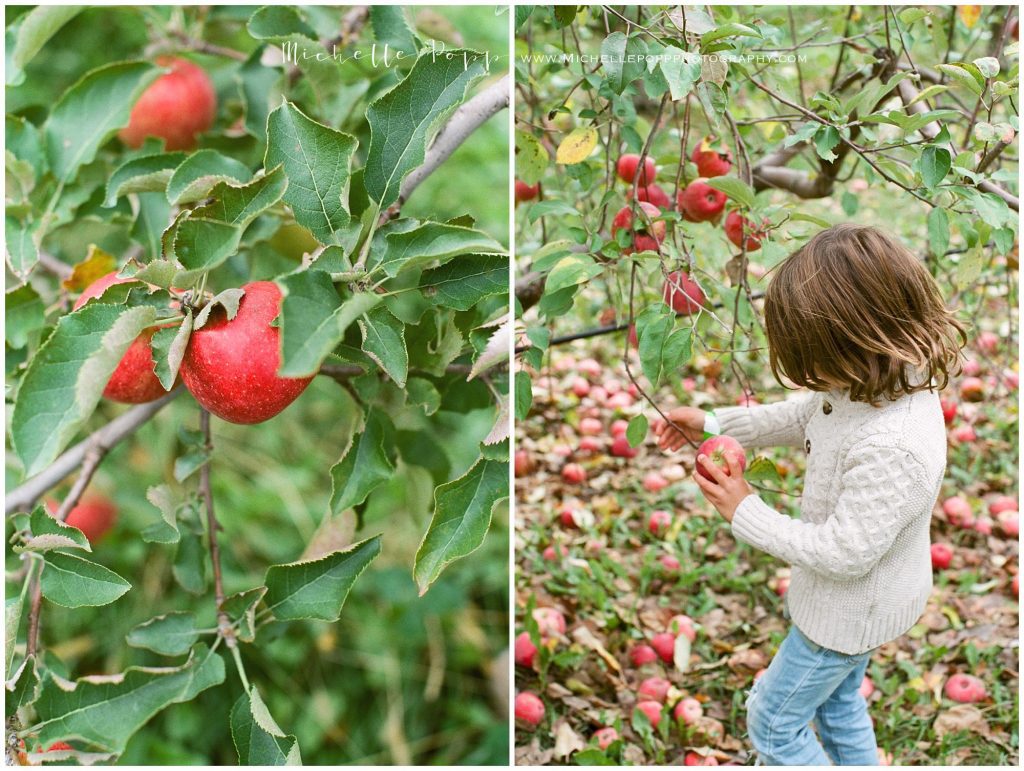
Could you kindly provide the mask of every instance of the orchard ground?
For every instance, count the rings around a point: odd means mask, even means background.
[[[516,533],[516,634],[526,631],[538,649],[531,666],[516,666],[516,690],[538,694],[546,705],[543,719],[535,729],[520,721],[516,739],[517,764],[592,762],[719,764],[752,762],[745,726],[744,698],[758,672],[767,666],[789,628],[781,613],[790,568],[770,556],[737,542],[692,481],[694,450],[662,454],[649,433],[634,459],[612,455],[613,423],[654,409],[632,395],[622,360],[624,332],[553,348],[542,372],[535,373],[533,410],[517,428]],[[1017,341],[989,333],[975,336],[966,354],[968,372],[952,381],[942,395],[950,418],[947,472],[933,520],[932,541],[950,546],[950,566],[935,570],[933,595],[923,616],[908,634],[881,647],[872,657],[865,686],[883,761],[895,765],[955,764],[1014,765],[1018,757],[1018,567],[1017,512],[1004,497],[1017,501]],[[663,410],[680,403],[709,408],[734,404],[743,397],[730,372],[713,358],[699,356],[652,396]],[[801,453],[783,448],[757,452],[776,462],[782,494],[764,493],[767,500],[789,515],[797,515],[804,462]],[[684,635],[651,663],[634,665],[637,645],[662,646],[671,619],[680,613],[690,617],[697,633],[691,645]],[[957,674],[975,675],[984,684],[985,697],[975,703],[952,702],[944,688]],[[658,727],[634,708],[651,699],[637,691],[651,677],[666,678],[672,685],[654,713]],[[991,330],[1005,320],[1007,299],[997,286],[979,307],[978,327]],[[764,403],[786,396],[762,366],[753,397]],[[556,608],[566,620],[564,635],[531,620],[533,608]],[[702,716],[676,722],[672,707],[687,696],[700,702]],[[981,377],[984,392],[978,401],[965,401],[959,391],[968,377]],[[586,481],[571,484],[561,477],[566,464],[581,465]],[[668,529],[650,527],[652,511],[670,512]],[[597,731],[612,726],[622,740],[609,744]],[[964,504],[942,506],[950,498],[963,498]],[[633,353],[631,371],[641,371]]]

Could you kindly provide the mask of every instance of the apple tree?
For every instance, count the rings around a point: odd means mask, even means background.
[[[25,763],[117,761],[143,726],[175,705],[198,704],[191,720],[205,754],[175,755],[156,737],[128,757],[147,762],[232,762],[262,765],[359,758],[321,752],[333,729],[301,722],[302,687],[281,694],[285,671],[273,652],[291,637],[290,660],[298,672],[332,648],[347,597],[360,594],[359,576],[389,552],[404,556],[402,582],[356,611],[376,624],[398,623],[388,600],[426,594],[450,564],[479,549],[508,490],[509,354],[507,201],[500,178],[473,178],[508,162],[497,114],[509,104],[503,50],[479,52],[460,42],[476,21],[505,31],[500,16],[406,12],[397,7],[284,7],[96,8],[43,6],[11,13],[7,25],[6,377],[8,406],[6,663],[8,761]],[[361,728],[355,704],[375,683],[350,674],[304,710],[339,715],[339,698],[350,701],[347,734],[377,736],[383,728]],[[89,486],[102,477],[117,489],[123,523],[104,544],[117,510]],[[69,636],[102,638],[102,656],[89,657]],[[412,632],[390,629],[380,652]],[[433,625],[432,650],[446,632]]]

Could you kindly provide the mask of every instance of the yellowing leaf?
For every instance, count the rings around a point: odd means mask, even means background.
[[[579,163],[587,159],[596,146],[599,137],[596,128],[577,128],[570,133],[560,144],[556,152],[556,162],[562,164],[572,164]]]
[[[979,20],[981,13],[981,5],[965,5],[963,6],[958,6],[957,11],[959,17],[968,29],[972,29]]]
[[[71,274],[63,283],[63,287],[73,292],[81,292],[96,280],[108,274],[117,268],[116,258],[94,244],[89,247],[86,259],[75,265]]]

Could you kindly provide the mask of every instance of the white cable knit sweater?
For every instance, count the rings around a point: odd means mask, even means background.
[[[731,529],[737,538],[793,565],[786,601],[791,619],[812,642],[851,655],[868,651],[903,634],[920,619],[932,587],[929,523],[945,469],[946,435],[937,393],[920,392],[891,401],[883,400],[880,407],[850,401],[845,391],[803,392],[799,397],[765,406],[725,408],[714,411],[723,432],[748,447],[787,445],[801,447],[808,453],[800,520],[781,514],[753,493],[737,507]]]

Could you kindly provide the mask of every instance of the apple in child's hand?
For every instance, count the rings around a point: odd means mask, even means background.
[[[930,551],[931,553],[931,560],[933,569],[941,570],[949,567],[953,556],[952,548],[948,545],[943,543],[936,543],[931,545]]]
[[[658,660],[658,654],[651,646],[644,644],[639,644],[634,646],[630,650],[630,660],[635,667],[640,667]]]
[[[727,455],[732,458],[742,473],[746,468],[746,460],[745,451],[738,441],[727,435],[719,435],[704,441],[698,449],[697,456],[704,455],[725,473],[730,474],[726,459]],[[701,463],[697,463],[697,472],[706,479],[713,482],[714,479]]]
[[[675,707],[673,714],[676,720],[687,725],[691,725],[704,715],[701,703],[694,698],[683,698]]]
[[[652,726],[656,728],[660,722],[662,714],[662,705],[655,701],[645,700],[637,703],[636,708],[645,714]]]
[[[646,699],[664,703],[671,685],[669,681],[661,677],[651,677],[642,681],[638,689],[638,695]]]
[[[979,679],[973,676],[960,673],[952,675],[947,681],[944,688],[945,695],[951,700],[962,703],[973,703],[981,701],[988,697],[984,683]]]
[[[528,730],[534,730],[543,720],[545,712],[545,705],[538,696],[530,692],[522,692],[515,697],[514,713],[517,724]]]
[[[166,151],[191,150],[196,146],[199,134],[212,127],[216,115],[217,99],[211,80],[202,68],[185,59],[162,56],[155,61],[160,66],[169,67],[171,71],[157,78],[142,94],[132,109],[128,124],[118,133],[121,140],[131,148],[139,148],[147,136],[164,138]]]
[[[538,651],[531,639],[528,632],[522,632],[516,637],[514,647],[514,659],[516,664],[524,667],[531,668],[534,666],[535,657]]]
[[[602,751],[607,749],[612,743],[618,740],[619,736],[615,728],[611,727],[604,727],[595,732],[594,737],[599,747]]]

